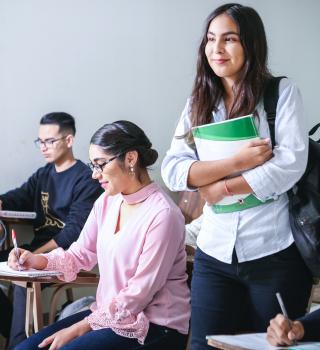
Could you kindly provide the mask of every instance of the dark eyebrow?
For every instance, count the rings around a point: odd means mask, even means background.
[[[106,159],[104,158],[95,158],[94,157],[93,162],[102,161],[106,161]]]
[[[226,36],[231,34],[239,36],[239,35],[238,33],[233,31],[228,31],[230,32],[226,32],[222,34],[222,36]],[[215,36],[216,34],[210,31],[208,31],[207,34],[210,34]]]

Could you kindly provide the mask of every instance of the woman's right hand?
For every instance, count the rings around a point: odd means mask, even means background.
[[[249,142],[244,146],[233,156],[236,166],[239,170],[241,172],[246,170],[251,169],[263,164],[267,161],[272,158],[273,154],[269,139],[260,139],[258,140],[254,140]]]
[[[12,249],[9,255],[8,259],[8,263],[9,267],[15,270],[25,270],[31,268],[37,269],[40,270],[44,269],[47,265],[47,260],[44,256],[36,254],[24,249],[18,248],[18,250],[19,260],[18,258],[15,249]]]

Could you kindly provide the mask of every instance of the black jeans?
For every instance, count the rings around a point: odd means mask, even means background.
[[[61,350],[136,350],[140,349],[151,350],[184,350],[185,348],[187,335],[183,335],[175,330],[162,326],[157,325],[150,323],[149,330],[144,345],[139,344],[137,339],[124,337],[116,334],[109,328],[91,331],[75,339],[69,343],[61,347]],[[70,326],[73,324],[82,320],[92,312],[87,310],[68,317],[49,326],[37,333],[33,335],[17,346],[14,350],[38,350],[38,344],[44,339],[57,331]]]
[[[275,294],[280,291],[290,318],[294,319],[305,314],[312,285],[312,277],[293,243],[289,248],[274,254],[255,260],[239,263],[234,252],[232,264],[224,263],[207,255],[198,248],[196,252],[192,283],[191,294],[192,314],[191,312],[192,350],[213,349],[207,345],[205,337],[210,334],[232,334],[240,332],[265,332],[271,318],[281,311]]]

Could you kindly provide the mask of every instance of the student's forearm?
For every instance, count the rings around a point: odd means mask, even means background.
[[[205,186],[218,181],[228,176],[243,172],[245,170],[254,168],[264,163],[272,157],[272,149],[270,148],[268,139],[261,139],[257,140],[251,141],[244,146],[232,157],[214,161],[197,161],[192,164],[189,170],[187,182],[189,187],[198,187]]]
[[[200,194],[205,201],[210,204],[214,204],[218,202],[227,196],[231,196],[235,194],[244,194],[253,192],[251,188],[246,181],[242,176],[238,176],[233,178],[225,179],[220,180],[205,186],[200,187],[199,190]]]
[[[54,240],[52,238],[51,240],[42,246],[38,248],[34,251],[35,254],[39,254],[49,252],[53,250],[54,249],[58,248],[58,246]]]
[[[228,158],[223,160],[211,161],[197,161],[192,164],[189,171],[187,182],[189,187],[199,187],[207,185],[217,181],[230,175],[235,173],[239,170],[236,163],[233,158]]]
[[[86,319],[82,320],[72,326],[76,331],[78,336],[81,336],[88,332],[92,330],[92,329],[88,322],[87,322]]]
[[[252,189],[246,181],[242,176],[238,176],[236,177],[224,180],[227,187],[227,190],[233,194],[243,194],[252,193],[253,191]]]

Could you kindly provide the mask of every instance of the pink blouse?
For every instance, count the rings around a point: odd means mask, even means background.
[[[92,313],[86,318],[92,329],[110,328],[116,333],[125,337],[136,338],[142,345],[148,332],[149,322],[174,329],[186,335],[188,331],[190,312],[190,297],[187,285],[184,219],[179,209],[157,184],[152,183],[133,194],[110,196],[104,194],[96,201],[78,240],[72,244],[66,252],[61,247],[45,255],[49,261],[46,269],[53,269],[63,272],[61,279],[68,281],[74,280],[80,269],[91,270],[98,262],[100,278],[96,296],[96,302],[92,307]],[[122,201],[129,203],[142,203],[135,216],[131,218],[121,230],[115,234],[119,212]]]

